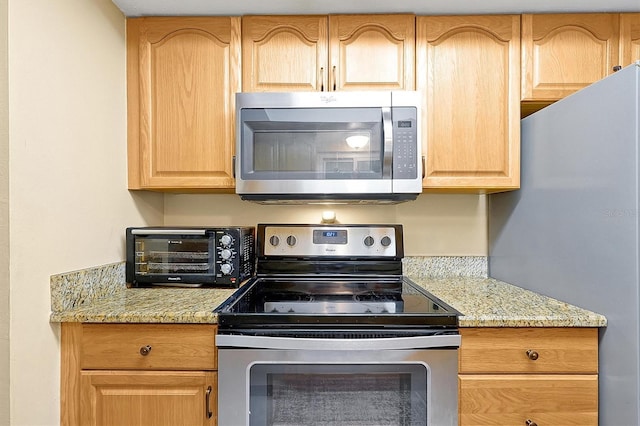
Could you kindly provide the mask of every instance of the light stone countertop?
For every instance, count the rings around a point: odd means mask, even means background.
[[[122,264],[112,264],[107,275],[102,269],[98,275],[82,271],[51,277],[52,305],[51,322],[146,323],[217,323],[217,316],[212,311],[233,293],[235,289],[175,288],[126,288],[122,276]],[[440,277],[426,277],[407,267],[410,279],[463,314],[458,320],[461,327],[606,327],[606,317],[598,314],[491,278],[462,276]],[[111,283],[111,290],[105,290],[102,281]],[[96,280],[100,281],[101,291],[95,292]]]

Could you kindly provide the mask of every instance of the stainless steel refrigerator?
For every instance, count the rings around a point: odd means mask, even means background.
[[[640,332],[640,106],[640,63],[635,63],[522,120],[521,190],[489,196],[489,275],[493,277],[605,315],[609,324],[600,331],[599,363],[600,425],[609,426],[640,425]]]

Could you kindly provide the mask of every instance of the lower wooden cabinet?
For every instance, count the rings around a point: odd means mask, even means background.
[[[199,425],[213,426],[217,425],[217,363],[215,347],[216,326],[201,324],[95,324],[63,323],[61,339],[61,425],[117,425],[140,426]]]
[[[461,425],[567,425],[598,425],[598,382],[597,375],[523,375],[460,375],[459,408]]]
[[[129,425],[133,426],[156,425],[170,426],[181,425],[215,425],[217,377],[216,372],[126,371],[100,371],[82,370],[81,375],[81,414],[80,419],[82,425]]]
[[[459,425],[598,425],[598,328],[461,328],[462,339],[459,361]]]

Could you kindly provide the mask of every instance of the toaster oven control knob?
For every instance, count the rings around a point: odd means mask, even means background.
[[[233,241],[233,239],[229,234],[225,234],[220,237],[220,242],[222,245],[222,246],[226,247],[230,246]]]
[[[275,235],[274,235],[269,238],[269,243],[273,246],[275,247],[279,245],[280,241],[279,237]]]
[[[228,275],[232,272],[233,268],[233,266],[229,263],[223,263],[225,264],[221,264],[220,269],[223,275]]]
[[[220,253],[220,257],[225,260],[227,260],[231,258],[233,254],[232,250],[228,249],[223,249]]]
[[[387,236],[384,236],[381,240],[381,242],[382,246],[387,247],[391,245],[391,238]]]
[[[367,236],[366,238],[365,236],[364,242],[365,246],[369,247],[373,246],[374,242],[375,242],[373,237],[369,236]]]
[[[291,235],[287,237],[287,244],[292,247],[296,245],[297,241],[296,237],[292,235]]]

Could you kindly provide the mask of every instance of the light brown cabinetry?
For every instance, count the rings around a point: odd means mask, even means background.
[[[243,91],[324,91],[347,90],[414,90],[415,83],[415,15],[331,15],[327,16],[246,16],[242,18]]]
[[[640,60],[640,13],[625,13],[620,15],[620,51],[621,65],[625,66]]]
[[[481,16],[430,16],[417,18],[417,88],[423,92],[423,153],[426,157],[426,171],[423,186],[427,189],[488,192],[519,188],[520,122],[520,17],[516,15]]]
[[[524,115],[554,101],[562,98],[614,72],[614,66],[621,65],[619,54],[620,30],[620,14],[528,14],[522,15],[522,95]]]
[[[61,425],[169,425],[182,424],[215,426],[217,422],[217,362],[215,350],[215,339],[216,327],[212,325],[114,324],[96,324],[62,323],[61,402]]]
[[[128,145],[129,175],[129,189],[167,189],[231,190],[234,186],[231,158],[234,150],[234,93],[240,90],[240,17],[215,17],[197,18],[189,17],[167,18],[153,18],[127,19]]]
[[[598,330],[594,328],[461,328],[462,340],[459,357],[459,425],[533,424],[598,425]]]

